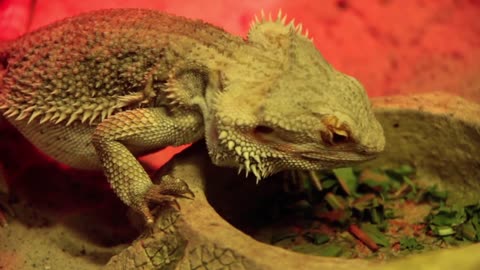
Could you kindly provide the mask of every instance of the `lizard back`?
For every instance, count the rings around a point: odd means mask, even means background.
[[[57,22],[27,34],[1,48],[0,55],[2,70],[0,76],[0,107],[6,117],[14,117],[18,120],[27,119],[31,121],[38,118],[41,123],[48,121],[71,123],[76,120],[84,122],[95,123],[118,111],[145,106],[151,106],[155,103],[173,65],[192,44],[200,43],[220,51],[226,51],[229,43],[243,41],[228,34],[221,29],[203,22],[190,20],[156,11],[132,9],[117,9],[91,12]],[[178,43],[179,39],[190,41]]]

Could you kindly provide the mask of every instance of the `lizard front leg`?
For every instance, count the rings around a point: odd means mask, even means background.
[[[115,193],[126,204],[142,214],[149,225],[154,221],[148,207],[148,201],[174,201],[174,195],[184,195],[190,191],[183,181],[172,179],[155,186],[144,169],[133,154],[161,148],[167,146],[175,146],[193,142],[203,137],[203,121],[200,114],[194,112],[171,116],[162,108],[144,108],[120,112],[102,121],[97,127],[92,136],[92,142],[96,150],[106,176]]]

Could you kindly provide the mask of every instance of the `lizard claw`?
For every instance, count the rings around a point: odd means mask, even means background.
[[[158,184],[152,185],[144,196],[144,202],[140,210],[143,215],[144,215],[147,225],[150,226],[154,223],[154,219],[148,207],[148,201],[157,204],[163,204],[167,203],[179,210],[181,209],[180,205],[177,200],[178,197],[183,198],[192,199],[195,197],[194,194],[183,180],[166,175],[167,176],[163,176],[161,182]]]

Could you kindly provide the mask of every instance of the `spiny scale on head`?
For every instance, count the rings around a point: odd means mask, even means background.
[[[260,14],[260,20],[259,18],[255,13],[254,17],[254,21],[253,19],[250,24],[250,29],[251,29],[257,26],[256,25],[268,22],[272,22],[280,24],[283,26],[290,27],[298,34],[303,36],[313,42],[313,37],[309,37],[309,30],[305,28],[305,32],[303,32],[303,26],[301,23],[297,24],[295,24],[295,20],[293,17],[291,21],[287,23],[287,14],[283,14],[281,9],[280,8],[277,14],[277,17],[274,21],[272,18],[272,14],[270,13],[266,16],[264,11],[262,8]]]

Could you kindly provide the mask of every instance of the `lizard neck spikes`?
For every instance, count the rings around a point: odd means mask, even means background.
[[[303,30],[303,26],[301,23],[295,24],[295,20],[294,18],[287,23],[287,14],[282,13],[282,11],[280,8],[277,14],[276,19],[272,19],[272,14],[268,13],[266,16],[262,8],[260,15],[260,19],[256,14],[250,24],[250,31],[258,27],[263,24],[268,23],[273,23],[280,26],[285,27],[292,30],[297,34],[302,37],[306,38],[313,42],[313,38],[309,36],[309,30],[307,29]]]

